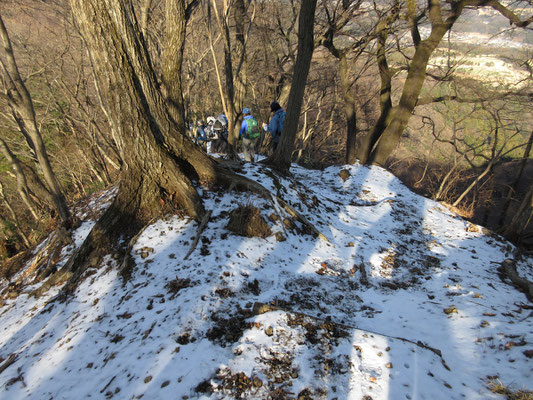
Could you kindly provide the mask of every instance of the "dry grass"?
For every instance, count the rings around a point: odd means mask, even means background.
[[[270,236],[272,232],[268,224],[262,216],[260,210],[252,205],[240,205],[231,212],[228,224],[225,228],[238,235],[248,237],[259,237],[264,238]]]
[[[494,393],[504,395],[509,400],[533,400],[533,392],[526,389],[522,390],[513,390],[506,386],[500,381],[496,380],[497,381],[492,381],[488,383],[488,389]]]

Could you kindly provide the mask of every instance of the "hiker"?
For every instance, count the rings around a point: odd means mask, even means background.
[[[220,114],[216,119],[213,124],[212,128],[214,133],[216,134],[216,138],[213,144],[213,152],[226,152],[227,150],[228,131],[227,129],[228,121],[224,114]]]
[[[273,101],[270,106],[271,111],[273,115],[268,125],[265,123],[263,123],[263,131],[271,133],[272,139],[273,151],[275,151],[279,143],[280,138],[282,133],[284,120],[286,113],[281,107],[277,101]]]
[[[243,119],[239,133],[239,139],[243,138],[243,149],[245,161],[254,163],[255,159],[255,149],[257,141],[260,135],[260,130],[258,126],[257,120],[251,115],[251,110],[247,107],[242,110],[243,115]]]
[[[205,131],[206,125],[202,122],[204,121],[199,120],[197,123],[195,139],[196,144],[200,145],[205,151],[205,147],[207,139]]]
[[[192,122],[189,122],[187,126],[188,126],[187,133],[187,137],[193,142],[195,142],[196,127],[194,126]]]
[[[206,139],[206,150],[207,154],[212,152],[214,147],[214,143],[217,138],[217,135],[213,128],[214,122],[215,124],[215,119],[213,116],[209,116],[208,118],[207,116],[207,125],[205,129]]]
[[[228,124],[228,120],[223,111],[217,118],[218,119],[219,119],[224,122],[223,123],[226,127]]]

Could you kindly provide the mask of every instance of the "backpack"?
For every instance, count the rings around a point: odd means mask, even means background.
[[[257,120],[256,121],[254,118],[250,118],[246,120],[247,124],[247,128],[246,137],[248,139],[255,139],[259,137],[261,132],[260,131]]]
[[[225,130],[225,126],[221,120],[219,119],[217,119],[214,124],[213,127],[214,130],[217,131],[223,131]]]

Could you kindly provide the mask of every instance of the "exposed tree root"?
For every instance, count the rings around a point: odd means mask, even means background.
[[[331,243],[325,235],[324,235],[312,224],[301,214],[283,200],[277,196],[271,195],[271,197],[281,205],[292,217],[296,219],[300,222],[307,228],[313,232],[317,237],[326,242]]]
[[[512,284],[526,295],[529,301],[533,301],[533,283],[524,278],[520,277],[517,271],[516,266],[516,260],[512,259],[507,259],[501,263],[499,270],[501,273],[501,278],[507,278],[511,280]]]
[[[443,365],[447,370],[450,370],[444,359],[440,350],[427,345],[421,341],[415,341],[405,338],[387,335],[382,333],[359,328],[344,324],[331,321],[327,321],[310,315],[285,309],[271,304],[257,302],[253,304],[252,315],[260,315],[269,312],[281,310],[281,311],[295,315],[298,315],[316,320],[333,323],[338,326],[346,329],[363,331],[374,334],[394,339],[413,344],[417,346],[428,350],[434,353],[440,358]]]
[[[135,265],[130,253],[143,228],[164,215],[176,211],[181,204],[179,197],[183,192],[176,194],[179,188],[187,185],[187,180],[178,180],[177,191],[161,190],[159,184],[140,178],[129,180],[123,179],[116,197],[112,204],[97,222],[81,246],[77,249],[63,268],[50,276],[33,294],[39,297],[52,287],[64,284],[60,298],[72,294],[79,284],[84,273],[90,267],[97,268],[101,263],[103,257],[112,253],[119,254],[122,260],[119,270],[125,282],[129,279]],[[251,192],[267,199],[272,203],[274,208],[283,209],[310,231],[323,240],[329,242],[327,238],[302,215],[280,198],[258,183],[234,172],[225,166],[217,164],[213,182],[220,184],[228,188]],[[186,260],[195,248],[201,235],[211,215],[211,211],[205,211],[201,200],[193,186],[187,187],[189,211],[191,206],[190,200],[194,195],[198,204],[194,205],[193,215],[200,224],[194,241],[185,258]]]

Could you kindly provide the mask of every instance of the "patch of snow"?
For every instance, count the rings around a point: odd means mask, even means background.
[[[514,388],[532,390],[533,374],[526,350],[532,350],[533,322],[527,297],[497,275],[499,263],[512,256],[513,246],[498,238],[471,231],[467,222],[438,204],[415,194],[382,168],[350,165],[310,171],[294,165],[291,179],[279,178],[282,188],[279,195],[312,222],[330,242],[297,231],[304,228],[296,221],[294,230],[270,219],[273,235],[264,239],[235,236],[226,229],[229,212],[239,204],[254,204],[268,221],[272,213],[285,217],[263,199],[244,193],[202,192],[206,208],[214,212],[190,258],[184,259],[196,234],[197,222],[168,216],[143,230],[131,252],[136,264],[131,280],[123,284],[115,261],[108,257],[100,268],[92,270],[67,302],[50,301],[61,288],[54,288],[37,300],[30,296],[31,286],[15,299],[6,299],[0,310],[0,358],[15,355],[17,360],[0,373],[0,398],[5,399],[38,399],[55,398],[180,399],[288,398],[361,399],[483,399],[496,397],[486,389],[488,381],[497,379]],[[277,187],[261,165],[244,165],[245,174],[275,192]],[[79,247],[94,222],[86,221],[75,233],[75,244]],[[522,259],[517,268],[531,279],[533,259]],[[340,169],[347,169],[351,175],[344,181],[338,176]],[[265,305],[264,312],[253,312],[254,307]],[[274,234],[281,233],[285,240],[279,242]],[[62,253],[66,258],[74,249]]]

